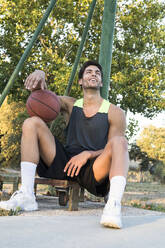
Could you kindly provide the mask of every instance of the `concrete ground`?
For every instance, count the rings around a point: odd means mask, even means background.
[[[18,216],[12,216],[0,217],[0,248],[48,248],[52,247],[59,248],[119,248],[137,248],[141,247],[150,248],[165,248],[165,213],[158,212],[127,207],[122,207],[123,223],[123,228],[119,230],[102,227],[99,223],[104,204],[99,202],[98,203],[86,201],[80,204],[79,211],[71,212],[67,211],[67,207],[60,207],[56,198],[46,197],[38,197],[39,207],[39,211],[29,212],[23,212]]]

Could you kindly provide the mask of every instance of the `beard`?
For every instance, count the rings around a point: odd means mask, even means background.
[[[85,81],[82,85],[82,88],[85,89],[98,90],[101,88],[101,84],[97,83],[93,84],[86,82]]]
[[[95,90],[99,90],[101,87],[97,85],[93,86],[89,85],[83,85],[82,88],[85,89]]]

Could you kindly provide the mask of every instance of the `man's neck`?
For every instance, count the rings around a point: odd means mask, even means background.
[[[100,95],[100,90],[95,90],[87,89],[89,90],[84,90],[83,94],[84,93],[83,100],[84,108],[85,106],[96,105],[100,105],[100,104],[102,101],[102,97]]]

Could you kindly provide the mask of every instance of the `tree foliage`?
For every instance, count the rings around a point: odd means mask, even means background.
[[[141,150],[141,149],[137,144],[133,143],[131,146],[131,150],[130,148],[129,153],[130,160],[135,160],[133,161],[139,162],[139,167],[140,171],[145,171],[150,170],[151,174],[152,174],[152,168],[156,166],[156,165],[159,161],[150,157],[147,153]]]
[[[13,102],[9,104],[7,102],[7,98],[1,108],[0,123],[0,143],[1,147],[0,160],[1,166],[5,167],[9,167],[13,168],[19,165],[20,161],[20,149],[21,131],[21,127],[23,122],[27,117],[28,116],[25,109],[25,104],[22,102]]]
[[[154,175],[158,177],[159,178],[161,183],[165,184],[165,163],[161,162],[160,162],[155,166],[154,171]]]
[[[126,132],[125,134],[129,144],[133,143],[132,142],[133,137],[134,139],[134,135],[136,135],[139,130],[138,121],[133,118],[129,118],[128,124],[127,127]]]
[[[165,162],[165,128],[162,127],[160,128],[155,127],[151,125],[149,127],[145,128],[144,129],[141,134],[139,139],[138,139],[136,143],[140,147],[142,151],[147,153],[149,157],[150,157],[157,160]]]
[[[164,84],[164,74],[163,70],[164,58],[164,38],[165,36],[164,27],[161,21],[164,15],[163,5],[156,1],[132,1],[131,4],[121,1],[119,5],[116,27],[116,33],[114,45],[114,53],[112,71],[112,91],[118,92],[122,96],[122,100],[118,99],[124,109],[130,108],[128,109],[133,113],[137,112],[142,113],[146,116],[149,117],[165,106],[162,95]]]
[[[164,103],[162,94],[164,82],[164,74],[163,67],[165,34],[162,21],[165,13],[165,4],[157,0],[153,0],[125,1],[119,0],[118,5],[116,19],[116,27],[115,31],[111,79],[111,86],[109,94],[109,100],[115,104],[120,104],[123,109],[129,110],[134,113],[142,113],[149,118],[162,110]],[[46,71],[49,88],[59,94],[63,94],[65,90],[76,54],[88,13],[89,7],[91,0],[70,0],[66,1],[62,0],[58,0],[55,7],[37,40],[35,45],[32,50],[30,55],[10,92],[9,100],[25,101],[29,92],[24,91],[23,82],[27,75],[35,69],[39,68]],[[0,79],[1,83],[0,88],[1,93],[33,34],[49,3],[48,1],[40,0],[31,0],[30,2],[26,0],[1,0],[0,7]],[[98,0],[89,32],[85,48],[82,55],[81,63],[88,59],[98,59],[100,46],[101,26],[104,2],[103,0]],[[76,82],[77,77],[70,93],[76,97],[80,95],[80,90]]]
[[[136,143],[137,143],[136,148],[137,146],[140,150],[142,154],[145,154],[146,158],[149,158],[148,164],[148,168],[146,169],[150,169],[150,172],[160,179],[161,183],[165,183],[165,128],[158,128],[151,125],[150,126],[144,129],[141,134],[139,139],[138,139]],[[135,152],[136,153],[133,147],[132,152],[132,156]]]

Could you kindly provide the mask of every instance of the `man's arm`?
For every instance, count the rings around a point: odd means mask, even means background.
[[[62,114],[63,115],[66,122],[66,124],[68,124],[72,110],[74,103],[76,100],[75,98],[67,96],[58,96],[59,100],[60,100],[61,110],[60,110]]]
[[[36,91],[34,90],[43,89],[41,90],[47,89],[47,86],[45,78],[45,72],[41,70],[35,70],[34,72],[29,75],[25,81],[25,88],[31,91]],[[65,96],[58,96],[60,102],[61,108],[60,108],[63,115],[66,121],[66,123],[68,123],[73,106],[76,99],[71,97]]]
[[[108,118],[110,125],[108,136],[108,140],[112,139],[115,136],[125,136],[126,124],[126,119],[124,111],[118,107],[112,104],[111,103],[108,114]]]

